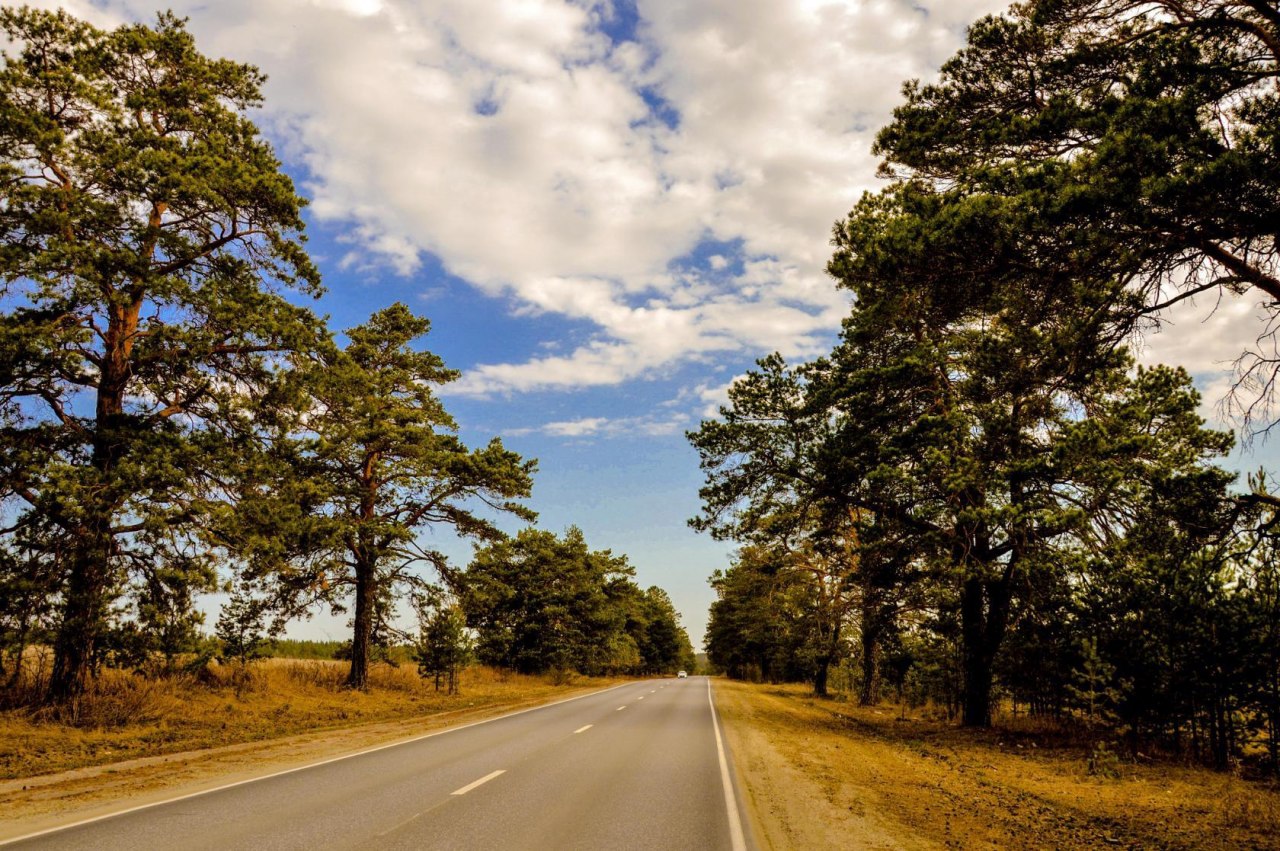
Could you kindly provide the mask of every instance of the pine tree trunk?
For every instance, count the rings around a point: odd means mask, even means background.
[[[823,656],[818,660],[816,672],[814,678],[814,695],[820,697],[829,697],[828,689],[829,669],[831,661],[830,656]]]
[[[72,553],[68,586],[63,603],[61,620],[54,642],[54,661],[49,690],[49,701],[60,704],[67,703],[83,694],[96,661],[100,636],[106,619],[110,544],[90,541]]]
[[[97,481],[91,491],[85,513],[91,514],[78,530],[67,557],[68,564],[67,583],[58,630],[54,642],[54,662],[48,698],[54,703],[65,703],[83,694],[96,662],[101,635],[106,625],[110,600],[113,545],[111,508],[108,499],[102,492],[111,490],[108,483],[115,465],[123,450],[119,440],[100,437],[95,446],[92,463]],[[116,416],[99,417],[100,432],[112,433]]]
[[[991,723],[991,696],[994,658],[1004,638],[1008,616],[1008,572],[1005,579],[987,582],[977,578],[965,579],[961,595],[961,615],[962,649],[964,668],[962,724],[971,727],[989,727]]]
[[[346,685],[353,689],[368,690],[368,670],[375,611],[378,550],[367,525],[362,525],[357,532],[352,552],[356,584],[356,603],[352,647],[351,666]],[[379,452],[371,452],[365,458],[361,472],[362,493],[359,518],[362,524],[369,524],[375,519],[378,492],[376,473],[380,458]]]
[[[838,623],[831,631],[825,642],[825,649],[822,655],[817,660],[817,669],[814,679],[814,691],[816,697],[829,697],[829,676],[830,668],[837,656],[841,631]]]
[[[360,559],[356,567],[356,599],[350,671],[346,683],[349,688],[361,690],[368,690],[368,671],[374,615],[376,583],[375,569],[376,565],[367,556]]]
[[[879,702],[879,637],[881,628],[877,618],[864,613],[861,637],[861,648],[862,652],[861,665],[862,679],[859,697],[859,706],[872,706]]]
[[[68,581],[59,628],[54,643],[54,663],[49,692],[51,702],[64,703],[83,693],[97,659],[99,639],[107,621],[114,545],[112,525],[117,488],[113,479],[117,466],[127,453],[130,426],[125,416],[124,403],[132,370],[131,356],[136,337],[142,298],[135,296],[129,303],[112,305],[109,314],[95,408],[95,428],[91,461],[93,479],[86,483],[85,520],[80,524],[68,558]]]

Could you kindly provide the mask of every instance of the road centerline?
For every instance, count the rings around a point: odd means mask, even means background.
[[[451,793],[452,796],[457,796],[464,795],[484,784],[492,780],[505,773],[505,770],[497,770],[487,775],[472,782]]]
[[[586,731],[592,728],[593,726],[592,724],[588,724],[581,727],[574,731],[575,735]]]
[[[398,823],[387,830],[377,834],[379,838],[387,836],[397,831],[411,823],[420,817],[423,813],[421,811]]]

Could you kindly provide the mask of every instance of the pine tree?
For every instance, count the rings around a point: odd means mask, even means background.
[[[248,570],[271,587],[281,614],[301,612],[317,601],[353,609],[350,688],[367,688],[369,662],[378,642],[401,637],[393,621],[401,591],[426,591],[430,569],[449,581],[456,573],[442,553],[422,544],[418,534],[431,527],[446,527],[465,537],[491,542],[504,537],[487,515],[498,512],[530,521],[536,515],[518,500],[529,495],[536,462],[523,460],[495,438],[479,449],[468,448],[457,435],[457,426],[435,392],[458,376],[436,355],[413,345],[430,330],[430,322],[397,303],[374,314],[366,323],[346,331],[348,345],[298,363],[290,377],[293,402],[278,407],[285,413],[269,425],[268,444],[282,447],[278,458],[259,469],[259,479],[225,523],[236,550],[253,553]]]
[[[301,246],[302,202],[245,111],[260,102],[261,74],[251,66],[201,56],[181,19],[162,13],[154,26],[126,25],[107,33],[59,12],[0,8],[0,27],[11,44],[0,73],[0,278],[8,309],[0,318],[0,414],[4,421],[0,497],[29,507],[23,518],[56,524],[67,544],[58,561],[65,575],[50,696],[62,702],[80,693],[99,659],[111,611],[139,560],[192,543],[206,487],[220,476],[221,444],[248,422],[255,393],[274,378],[272,353],[309,349],[324,338],[317,319],[276,292],[281,287],[317,294],[320,278]]]
[[[419,674],[425,678],[433,678],[436,692],[441,690],[442,679],[446,685],[448,694],[457,694],[459,673],[473,658],[474,642],[466,627],[465,616],[457,605],[439,605],[432,608],[419,610],[419,630],[413,657],[418,663]]]

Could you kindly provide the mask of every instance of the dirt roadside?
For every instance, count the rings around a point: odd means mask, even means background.
[[[1177,766],[1116,765],[1113,776],[1093,776],[1080,754],[1037,748],[1030,739],[1005,731],[978,734],[935,721],[899,718],[891,709],[860,709],[847,703],[812,699],[803,687],[755,685],[716,680],[715,697],[751,812],[756,839],[766,849],[1006,849],[1273,849],[1280,846],[1280,791],[1211,771]]]
[[[603,690],[598,684],[579,688],[566,688],[553,695],[439,713],[405,720],[365,724],[345,729],[314,732],[267,740],[144,758],[26,778],[0,780],[0,842],[47,829],[273,774],[412,738]]]

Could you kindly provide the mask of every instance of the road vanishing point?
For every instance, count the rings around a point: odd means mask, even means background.
[[[628,683],[618,687],[251,780],[50,830],[4,843],[6,848],[98,851],[160,849],[543,849],[680,849],[743,851],[748,847],[708,678],[693,677]]]

